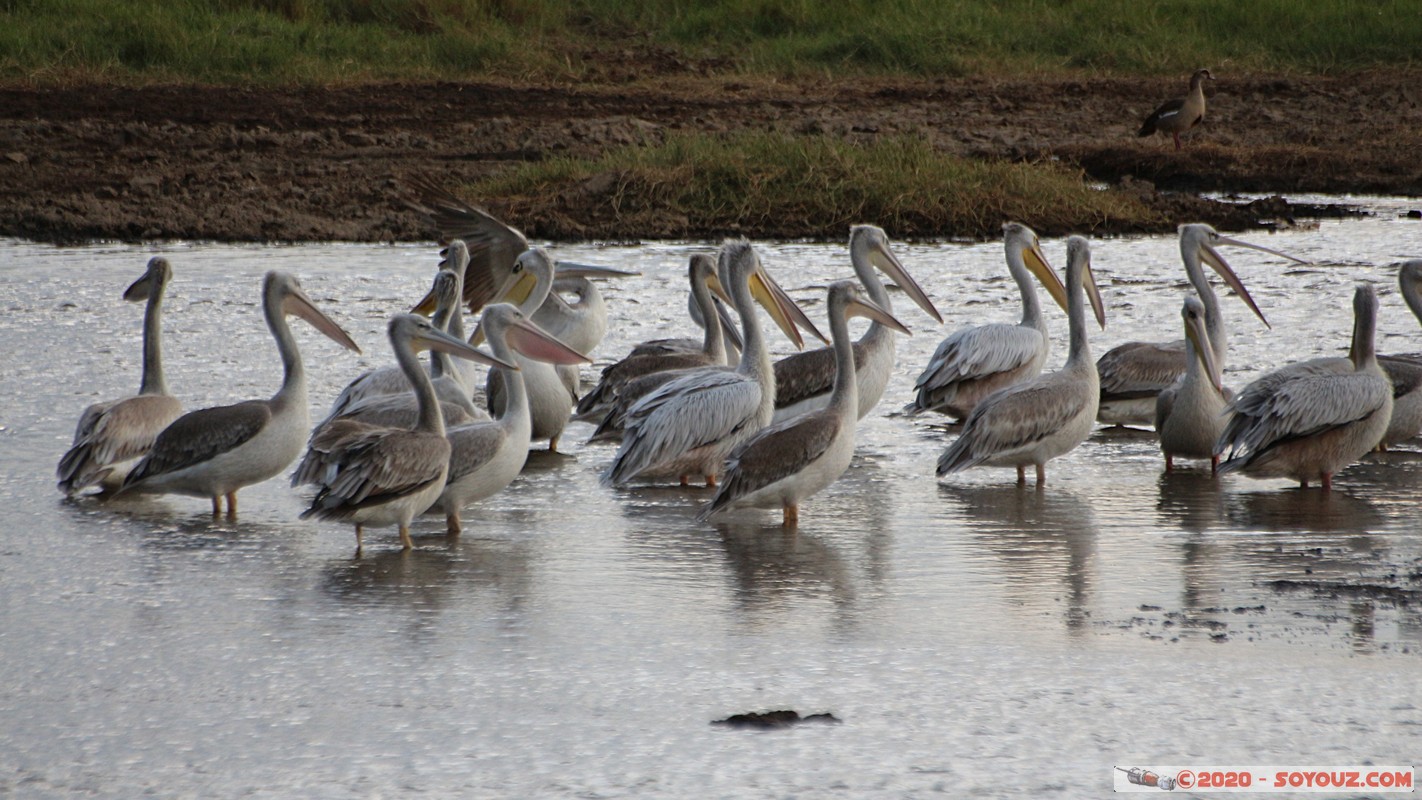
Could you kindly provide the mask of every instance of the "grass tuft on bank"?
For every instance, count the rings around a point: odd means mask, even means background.
[[[938,0],[845,0],[833,4],[806,0],[709,0],[695,4],[653,0],[0,0],[0,80],[51,83],[76,81],[323,84],[394,80],[466,80],[482,78],[577,80],[602,77],[650,54],[666,70],[697,74],[697,70],[767,75],[858,74],[946,75],[1093,72],[1129,74],[1184,74],[1201,65],[1228,71],[1331,72],[1414,64],[1422,23],[1414,0],[1382,0],[1362,4],[1345,0],[1167,0],[1143,4],[1134,0]]]
[[[753,133],[724,136],[680,133],[652,146],[628,146],[591,160],[562,157],[526,164],[462,189],[462,194],[481,204],[493,205],[537,235],[558,238],[612,237],[625,230],[659,231],[673,237],[706,237],[772,230],[778,236],[834,240],[844,236],[850,224],[873,222],[897,238],[996,237],[1003,222],[1017,219],[1046,234],[1089,231],[1104,227],[1114,230],[1158,228],[1166,222],[1135,198],[1115,190],[1090,188],[1080,172],[1057,165],[972,161],[941,153],[913,137],[884,137],[862,145],[827,137]]]

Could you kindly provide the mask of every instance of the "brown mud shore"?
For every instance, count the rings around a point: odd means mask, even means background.
[[[432,238],[433,230],[399,202],[398,179],[418,172],[433,175],[453,188],[516,163],[563,153],[590,156],[614,147],[657,141],[671,131],[779,130],[859,141],[893,133],[924,136],[944,151],[975,158],[1062,162],[1080,167],[1088,178],[1131,190],[1169,221],[1204,220],[1234,231],[1310,213],[1275,199],[1248,206],[1202,200],[1195,192],[1288,193],[1312,192],[1422,195],[1422,69],[1343,76],[1233,76],[1217,69],[1207,118],[1177,154],[1165,138],[1137,139],[1138,122],[1162,100],[1184,92],[1184,79],[920,79],[774,81],[692,74],[673,65],[666,74],[633,71],[597,84],[524,86],[485,84],[382,85],[318,89],[174,87],[0,88],[0,234],[44,241],[171,239],[246,241],[411,241]],[[547,199],[547,206],[512,221],[533,237],[556,239],[700,238],[726,232],[689,229],[675,222],[624,230],[596,185]],[[741,231],[754,237],[838,237],[793,223],[778,229]],[[1141,227],[1095,225],[1095,233],[1138,231]],[[940,236],[980,236],[989,232],[944,230]],[[482,198],[494,213],[501,212],[499,198]]]

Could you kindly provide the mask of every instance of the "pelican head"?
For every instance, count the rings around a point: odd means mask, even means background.
[[[1004,242],[1009,258],[1019,259],[1030,273],[1035,276],[1063,310],[1068,306],[1065,287],[1061,279],[1050,265],[1041,249],[1038,235],[1026,225],[1015,222],[1008,222],[1003,225]]]
[[[716,260],[708,254],[698,253],[691,256],[689,265],[690,275],[690,281],[694,284],[705,285],[712,294],[727,304],[733,304],[733,301],[720,280],[717,271]]]
[[[1298,263],[1309,263],[1303,260],[1275,250],[1221,235],[1212,227],[1205,223],[1180,225],[1179,232],[1182,257],[1188,264],[1203,260],[1233,289],[1267,327],[1272,327],[1238,277],[1216,249],[1220,244],[1247,248],[1282,257]]]
[[[481,318],[476,336],[487,338],[496,349],[501,349],[504,344],[528,358],[553,364],[578,365],[592,363],[590,358],[570,348],[531,321],[526,314],[517,307],[506,302],[487,307]]]
[[[283,271],[273,270],[266,273],[263,286],[264,308],[279,309],[281,314],[296,316],[306,321],[323,334],[347,349],[359,354],[361,350],[342,328],[316,307],[301,287],[295,276]]]
[[[1068,282],[1077,281],[1084,289],[1098,323],[1103,330],[1106,326],[1106,321],[1103,302],[1098,289],[1091,266],[1091,254],[1089,242],[1083,237],[1074,235],[1067,239],[1067,262]]]
[[[719,279],[724,287],[748,286],[754,300],[764,308],[782,331],[799,348],[803,348],[804,342],[799,329],[804,328],[825,342],[830,342],[813,324],[798,306],[764,269],[752,245],[746,239],[728,241],[723,244],[719,256],[717,269]]]
[[[167,259],[161,256],[155,256],[149,260],[145,273],[126,289],[123,295],[124,300],[132,302],[144,302],[152,295],[166,286],[171,279],[172,269]]]
[[[1422,321],[1422,259],[1413,259],[1402,262],[1399,266],[1398,277],[1399,288],[1404,300],[1417,318]]]
[[[890,249],[887,235],[881,228],[871,225],[856,225],[851,227],[850,236],[851,260],[858,261],[863,259],[893,280],[922,310],[941,324],[943,320],[941,315],[923,290],[907,271]]]
[[[829,288],[829,314],[843,314],[845,318],[862,317],[881,324],[900,333],[912,336],[911,331],[888,311],[872,301],[858,284],[853,281],[844,280],[832,283]]]
[[[542,247],[535,247],[524,251],[519,255],[511,269],[510,276],[496,294],[496,302],[505,302],[514,304],[529,315],[542,304],[551,289],[554,277],[554,264]]]
[[[1222,378],[1210,341],[1205,320],[1205,309],[1203,304],[1195,295],[1189,295],[1185,298],[1181,312],[1186,336],[1193,346],[1196,356],[1203,365],[1209,382],[1218,391],[1223,391]]]
[[[491,355],[440,329],[428,320],[418,315],[406,313],[393,315],[388,322],[388,330],[391,341],[407,343],[411,350],[417,353],[432,350],[484,364],[488,366],[517,369],[517,365]]]
[[[443,268],[436,275],[428,294],[412,308],[410,313],[426,316],[434,315],[436,327],[443,329],[450,313],[458,311],[462,293],[462,274],[450,268]]]

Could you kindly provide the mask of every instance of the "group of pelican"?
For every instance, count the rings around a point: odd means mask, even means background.
[[[607,329],[604,299],[589,278],[636,275],[622,270],[558,263],[515,230],[432,186],[424,186],[420,205],[451,239],[430,290],[409,312],[392,315],[386,327],[396,363],[353,379],[318,425],[310,425],[305,373],[288,316],[297,316],[348,350],[360,351],[349,335],[309,299],[294,276],[273,270],[262,281],[262,309],[285,370],[273,397],[184,413],[162,377],[160,307],[173,268],[158,256],[123,297],[147,302],[143,330],[143,374],[138,395],[86,408],[58,469],[60,490],[71,496],[96,486],[102,495],[173,493],[209,498],[214,514],[236,515],[238,490],[281,473],[300,457],[291,483],[315,488],[304,516],[353,524],[359,551],[366,526],[394,525],[408,550],[412,522],[424,512],[444,513],[448,534],[461,531],[461,510],[504,490],[522,471],[532,442],[546,440],[554,451],[571,418],[599,423],[593,440],[619,443],[601,479],[612,488],[650,480],[702,481],[715,490],[701,518],[739,507],[780,508],[784,526],[795,526],[801,502],[837,480],[851,464],[857,422],[881,401],[896,363],[895,337],[910,331],[894,312],[884,275],[937,324],[944,318],[876,226],[853,226],[848,249],[854,280],[837,280],[827,287],[828,339],[769,274],[751,242],[736,240],[690,258],[688,271],[691,318],[705,329],[699,338],[645,342],[602,371],[601,380],[580,398],[579,372]],[[937,461],[940,476],[979,465],[1015,468],[1021,484],[1030,465],[1042,485],[1047,462],[1081,445],[1097,424],[1154,424],[1168,471],[1177,458],[1208,459],[1213,469],[1331,485],[1332,475],[1370,450],[1414,436],[1422,426],[1422,359],[1374,352],[1377,299],[1372,287],[1359,286],[1354,302],[1355,326],[1349,357],[1304,361],[1270,372],[1233,396],[1221,384],[1227,339],[1222,310],[1203,268],[1208,264],[1267,326],[1265,316],[1216,247],[1228,244],[1293,257],[1221,235],[1205,224],[1180,226],[1181,256],[1193,293],[1182,301],[1183,341],[1123,344],[1092,360],[1086,307],[1103,329],[1107,321],[1086,238],[1067,238],[1065,280],[1058,278],[1030,227],[1004,225],[1005,262],[1021,297],[1022,320],[963,328],[944,338],[916,382],[910,413],[940,412],[957,419],[962,429]],[[1067,358],[1058,371],[1041,374],[1049,354],[1048,329],[1034,279],[1067,314]],[[802,330],[830,345],[772,361],[757,306],[802,350]],[[1402,265],[1402,295],[1422,320],[1422,259]],[[847,320],[858,315],[871,321],[862,337],[851,339]],[[489,366],[481,405],[474,362]],[[477,327],[466,337],[465,310],[481,312]]]

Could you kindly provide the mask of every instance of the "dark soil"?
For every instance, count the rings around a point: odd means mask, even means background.
[[[794,83],[726,78],[675,61],[619,66],[602,84],[570,86],[467,84],[389,85],[321,89],[257,89],[193,87],[0,89],[0,234],[57,242],[167,238],[244,241],[350,240],[387,241],[430,239],[435,231],[399,202],[398,178],[424,172],[454,187],[519,162],[559,153],[594,155],[610,147],[657,140],[671,130],[780,130],[861,140],[900,132],[926,136],[943,151],[979,158],[1035,161],[1053,159],[1080,166],[1089,178],[1122,186],[1174,221],[1202,220],[1235,230],[1309,214],[1276,199],[1245,208],[1200,199],[1195,192],[1422,194],[1422,71],[1382,72],[1342,77],[1221,76],[1212,84],[1208,118],[1176,153],[1165,138],[1139,139],[1134,134],[1140,120],[1162,100],[1183,92],[1185,80],[825,80]],[[622,230],[596,221],[609,218],[607,197],[582,191],[512,221],[537,238],[669,238],[707,234],[679,228]],[[761,237],[798,237],[817,233],[795,226],[746,232]],[[944,231],[939,236],[982,236],[986,231]],[[477,198],[498,214],[499,198]]]

